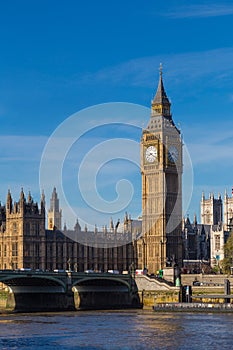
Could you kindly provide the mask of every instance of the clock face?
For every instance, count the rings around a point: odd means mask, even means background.
[[[170,162],[175,163],[177,161],[178,157],[178,151],[176,147],[174,146],[170,146],[168,152],[168,158]]]
[[[157,150],[154,146],[150,146],[146,149],[146,153],[145,156],[147,161],[151,163],[154,162],[157,156]]]

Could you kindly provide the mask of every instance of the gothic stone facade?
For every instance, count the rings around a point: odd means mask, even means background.
[[[185,262],[195,260],[204,261],[208,261],[211,267],[219,266],[224,257],[224,246],[229,236],[230,226],[230,222],[233,217],[233,197],[228,197],[227,193],[225,193],[224,200],[224,208],[220,193],[216,199],[212,192],[207,199],[203,191],[200,204],[201,224],[197,224],[196,214],[194,217],[194,221],[191,225],[189,218],[183,219],[183,236],[184,258]]]
[[[125,229],[123,233],[118,233],[116,227],[109,231],[105,228],[104,232],[91,232],[86,230],[82,231],[78,221],[73,230],[58,230],[55,225],[52,230],[46,229],[45,224],[45,198],[42,193],[40,207],[33,201],[30,192],[26,201],[23,189],[20,194],[20,198],[18,202],[13,203],[10,191],[8,192],[6,206],[0,206],[0,269],[15,269],[26,268],[48,270],[62,269],[63,270],[71,269],[75,271],[95,270],[97,271],[120,270],[129,270],[133,263],[137,265],[136,251],[132,237],[132,220],[127,217],[124,223]]]

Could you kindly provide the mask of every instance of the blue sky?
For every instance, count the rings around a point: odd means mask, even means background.
[[[0,41],[1,45],[0,66],[0,115],[1,121],[0,136],[0,171],[1,175],[0,200],[5,203],[7,188],[11,189],[14,199],[18,200],[21,186],[27,193],[30,189],[34,198],[39,201],[40,193],[39,179],[41,159],[45,145],[54,132],[69,116],[92,106],[117,102],[136,104],[150,108],[151,99],[157,88],[160,61],[163,65],[165,88],[172,104],[173,119],[181,128],[185,142],[191,157],[194,175],[192,198],[187,211],[192,218],[195,211],[199,215],[199,203],[203,189],[207,196],[211,191],[224,193],[225,188],[231,193],[233,160],[233,44],[232,35],[233,5],[232,1],[132,1],[119,1],[33,0],[9,0],[0,4]],[[79,167],[85,155],[91,148],[110,139],[122,138],[139,141],[142,124],[140,119],[132,128],[133,116],[120,121],[130,124],[129,128],[106,125],[101,130],[95,126],[116,121],[110,114],[104,117],[93,115],[95,128],[90,130],[78,140],[74,141],[62,168],[64,196],[70,206],[75,208],[74,216],[78,216],[90,225],[85,216],[87,208],[78,188],[78,177]],[[116,159],[97,171],[97,185],[99,194],[107,200],[114,201],[117,195],[115,184],[123,178],[131,182],[134,189],[134,197],[130,204],[115,214],[92,212],[93,220],[99,225],[108,223],[108,217],[113,216],[115,221],[126,210],[136,217],[141,211],[140,188],[140,170],[134,162]],[[48,174],[45,188],[47,204],[55,181],[52,174]],[[74,218],[65,210],[67,202],[63,202],[64,220],[72,228]],[[85,123],[81,113],[76,125]],[[122,195],[128,191],[123,189]]]

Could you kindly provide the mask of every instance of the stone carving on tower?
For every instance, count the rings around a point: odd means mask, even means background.
[[[180,132],[175,125],[172,116],[170,109],[171,104],[166,94],[163,83],[162,68],[160,65],[160,76],[157,91],[151,105],[151,113],[149,123],[142,133],[141,142],[141,164],[142,186],[142,237],[138,244],[138,267],[142,268],[146,267],[150,273],[156,273],[158,270],[175,263],[182,264],[182,173],[182,142]]]

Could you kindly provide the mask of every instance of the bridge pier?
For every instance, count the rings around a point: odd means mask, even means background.
[[[140,302],[138,297],[133,297],[127,292],[124,293],[120,292],[115,292],[107,293],[109,292],[83,291],[78,291],[75,287],[74,292],[74,302],[76,310],[85,309],[112,309],[131,308],[140,306]]]

